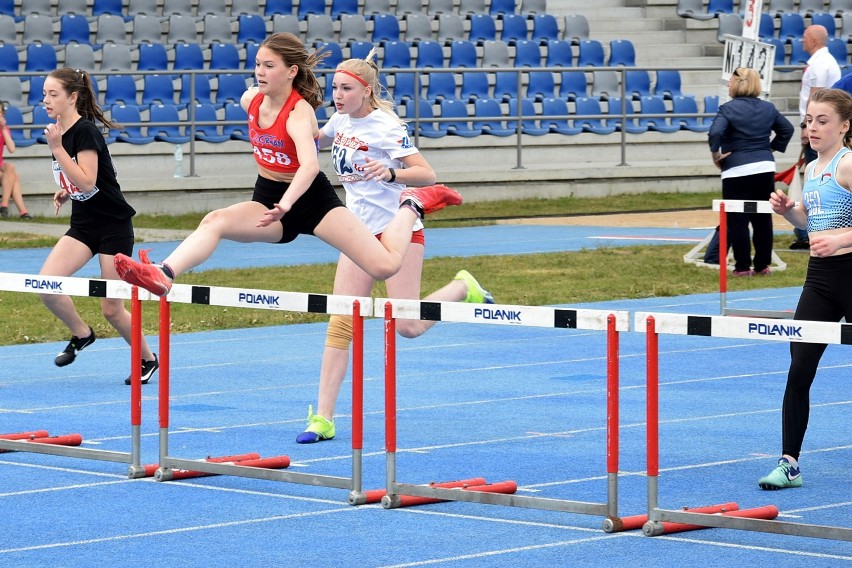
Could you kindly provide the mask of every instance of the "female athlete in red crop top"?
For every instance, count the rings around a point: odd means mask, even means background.
[[[144,254],[140,253],[141,263],[123,255],[116,255],[115,264],[121,279],[160,295],[168,294],[174,277],[204,262],[214,251],[220,240],[279,243],[292,241],[299,234],[313,234],[338,249],[374,278],[384,280],[399,270],[411,239],[413,226],[421,215],[461,202],[461,195],[442,185],[407,190],[402,196],[402,205],[379,242],[362,222],[342,204],[325,174],[320,171],[316,143],[318,128],[315,109],[322,105],[321,88],[311,69],[325,56],[315,51],[309,55],[300,39],[289,33],[275,33],[263,41],[257,53],[254,67],[257,84],[244,93],[240,104],[248,111],[253,150],[258,164],[258,175],[252,200],[214,211],[205,216],[198,228],[159,265],[152,265]]]

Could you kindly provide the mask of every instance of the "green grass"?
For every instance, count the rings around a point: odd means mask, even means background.
[[[499,303],[527,305],[574,304],[622,299],[674,296],[718,292],[718,272],[685,264],[682,259],[693,245],[663,245],[620,247],[542,254],[492,257],[436,258],[425,261],[422,288],[425,294],[444,285],[461,268],[467,268],[492,292]],[[664,209],[705,209],[716,194],[645,195],[603,199],[528,200],[465,205],[440,212],[429,220],[429,226],[468,225],[510,217],[624,212],[632,210],[653,211]],[[181,284],[201,284],[302,292],[331,293],[335,266],[331,264],[304,266],[207,271],[182,275],[179,280]],[[178,333],[323,321],[328,316],[273,311],[176,304],[172,306],[173,332]],[[0,344],[40,343],[67,339],[68,332],[43,306],[36,295],[0,292]],[[807,255],[799,253],[784,254],[788,269],[765,278],[738,279],[729,281],[729,291],[762,288],[800,286],[804,279]],[[75,298],[75,303],[83,318],[103,337],[116,337],[116,332],[103,320],[97,299]],[[172,217],[143,215],[136,219],[136,227],[190,229],[196,226],[202,215]],[[55,240],[17,234],[0,234],[0,248],[51,247]],[[144,302],[145,334],[156,334],[156,303]],[[791,237],[785,235],[778,238],[775,247],[786,248]],[[376,298],[385,294],[381,283],[375,291]]]

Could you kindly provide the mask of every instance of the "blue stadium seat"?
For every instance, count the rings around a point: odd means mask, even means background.
[[[520,40],[515,43],[515,50],[514,67],[541,67],[542,56],[539,43],[530,40]]]
[[[605,66],[604,57],[604,51],[602,43],[597,40],[590,39],[579,42],[577,65],[578,67],[591,66],[601,67]]]
[[[542,100],[542,117],[540,122],[542,127],[548,127],[550,132],[565,135],[574,135],[582,133],[582,127],[570,125],[567,117],[569,114],[569,109],[565,99],[552,97]],[[542,118],[545,116],[564,116],[567,118]]]
[[[378,14],[373,17],[373,28],[372,39],[373,43],[381,43],[387,41],[400,41],[400,29],[399,22],[396,16],[391,14]]]
[[[709,0],[707,7],[707,14],[718,14],[723,13],[730,14],[735,13],[734,6],[734,0]]]
[[[245,69],[254,69],[256,64],[256,58],[257,52],[260,46],[260,43],[255,43],[249,42],[245,44],[245,60],[244,65]]]
[[[437,104],[440,100],[447,99],[456,99],[456,87],[454,73],[430,73],[428,76],[428,85],[426,91],[426,99],[433,103]]]
[[[546,51],[545,66],[550,67],[571,67],[573,64],[573,55],[572,46],[569,41],[557,39],[546,42]]]
[[[178,107],[182,109],[193,102],[198,103],[213,104],[212,92],[210,84],[210,77],[206,74],[195,74],[194,77],[194,102],[191,98],[191,90],[192,86],[190,79],[194,75],[186,74],[182,74],[180,80],[180,89],[178,99]]]
[[[325,7],[325,0],[298,0],[297,15],[300,20],[306,20],[309,14],[317,15],[320,14],[326,14]]]
[[[460,100],[444,99],[440,101],[441,118],[458,118],[458,121],[442,122],[438,124],[439,129],[445,130],[447,134],[465,137],[474,137],[482,134],[482,130],[473,126],[470,120],[467,108],[467,102]]]
[[[30,138],[41,144],[46,144],[47,140],[44,134],[44,130],[47,125],[55,122],[55,120],[49,117],[45,107],[41,106],[35,106],[32,110],[32,119],[30,133]]]
[[[433,41],[422,41],[417,44],[417,48],[416,67],[421,68],[440,68],[444,67],[444,62],[443,47],[439,42]]]
[[[268,19],[277,14],[293,14],[293,0],[266,0],[264,8],[264,16]]]
[[[149,124],[148,129],[148,134],[153,135],[156,141],[166,142],[176,144],[182,144],[190,141],[190,137],[186,132],[186,127],[182,125],[161,125]],[[150,123],[166,122],[175,123],[182,122],[177,106],[169,104],[152,104],[150,108]]]
[[[507,72],[496,72],[493,90],[493,98],[507,103],[510,99],[518,99],[518,77],[516,72],[509,71]]]
[[[120,105],[114,105],[111,108],[111,117],[113,121],[118,123],[123,127],[119,130],[110,129],[110,136],[115,138],[117,142],[122,142],[137,145],[142,145],[150,143],[154,141],[154,137],[143,133],[141,124],[142,120],[138,106]]]
[[[199,70],[204,69],[204,56],[203,51],[200,45],[196,43],[179,43],[174,45],[174,58],[171,69],[175,71],[188,70]]]
[[[821,25],[825,27],[829,38],[834,38],[837,34],[837,30],[835,18],[833,14],[822,12],[818,12],[811,14],[811,25]]]
[[[516,0],[491,0],[489,8],[489,14],[493,16],[500,16],[506,14],[511,14],[516,13]]]
[[[89,44],[90,42],[90,32],[88,19],[85,15],[71,14],[63,14],[60,18],[60,22],[58,42],[63,45],[75,42]]]
[[[477,68],[477,53],[475,43],[466,40],[452,41],[450,47],[450,54],[448,63],[448,67],[455,68],[461,67],[472,68]]]
[[[130,106],[134,106],[138,105],[137,98],[138,94],[135,78],[130,75],[116,75],[112,74],[107,76],[104,97],[104,103],[108,107],[118,104]]]
[[[537,115],[534,103],[531,99],[524,98],[520,100],[520,109],[523,117],[521,120],[521,132],[525,134],[537,136],[548,134],[550,130],[549,126],[542,126],[536,117]],[[507,127],[512,128],[517,128],[517,119],[512,120],[511,117],[518,117],[518,107],[519,103],[518,99],[514,98],[508,101],[509,105],[507,120]]]
[[[164,45],[157,43],[143,43],[138,45],[138,58],[136,68],[139,71],[166,71],[168,68],[168,55]]]
[[[394,74],[394,85],[392,91],[394,102],[398,105],[409,99],[419,98],[419,95],[415,93],[415,73],[410,73],[398,72]]]
[[[692,96],[686,96],[678,95],[673,97],[673,114],[698,114],[699,112],[696,99]],[[707,122],[701,122],[698,117],[682,117],[678,118],[672,117],[672,124],[679,124],[680,128],[696,132],[708,132],[711,124]]]
[[[174,104],[175,90],[171,75],[155,75],[143,75],[143,87],[140,101],[141,105],[146,106],[154,104]]]
[[[616,127],[617,130],[623,130],[627,133],[634,134],[640,134],[648,131],[648,126],[638,123],[636,119],[627,117],[622,121],[621,114],[635,114],[634,104],[631,99],[624,100],[619,97],[610,97],[607,101],[607,105],[606,114],[615,116],[615,118],[606,119],[605,124]]]
[[[330,14],[333,19],[338,19],[341,14],[359,14],[358,5],[358,0],[331,0]]]
[[[803,17],[797,13],[786,13],[787,12],[779,14],[780,25],[777,38],[785,42],[788,42],[793,39],[801,39],[804,32],[805,26]]]
[[[432,138],[436,138],[446,136],[446,131],[438,129],[434,122],[430,122],[430,119],[434,119],[434,113],[430,102],[424,99],[411,99],[406,101],[404,105],[405,111],[405,118],[409,123],[409,127],[413,136],[415,132],[421,136]],[[415,125],[414,121],[416,117],[420,119],[419,125]]]
[[[483,134],[487,134],[501,137],[510,136],[516,134],[516,129],[507,127],[503,111],[500,102],[494,99],[484,98],[479,98],[474,101],[474,113],[476,118],[482,120],[474,120],[472,126],[481,130]]]
[[[569,101],[573,101],[579,98],[588,97],[588,83],[584,72],[580,71],[565,71],[560,74],[559,97]]]
[[[608,62],[608,66],[623,66],[632,67],[636,65],[635,59],[636,57],[635,48],[632,42],[626,39],[616,39],[610,41],[610,54]]]
[[[665,99],[670,99],[682,95],[681,88],[681,79],[680,72],[675,69],[666,70],[661,69],[656,71],[656,77],[653,94],[657,96],[661,96]]]
[[[765,38],[775,38],[775,22],[773,16],[767,13],[763,12],[759,24],[758,35],[762,42]]]
[[[239,70],[242,66],[242,62],[239,50],[237,44],[216,42],[209,46],[210,51],[208,69],[213,70]]]
[[[802,38],[797,38],[789,41],[791,47],[791,51],[789,61],[789,65],[805,65],[810,57],[810,54],[805,51]]]
[[[575,104],[575,114],[579,116],[572,121],[573,126],[583,128],[584,132],[589,132],[602,135],[606,134],[610,134],[616,131],[616,126],[609,124],[605,124],[601,118],[579,118],[584,115],[588,116],[601,115],[603,114],[600,102],[597,98],[589,97],[581,97],[576,99]]]
[[[479,99],[485,99],[489,98],[490,87],[487,73],[483,71],[466,71],[462,73],[462,77],[459,98],[465,101],[472,102]]]
[[[233,140],[249,141],[247,121],[248,117],[246,112],[239,103],[229,103],[224,106],[224,119],[226,122],[239,120],[240,124],[223,124],[223,134],[227,134]]]
[[[339,63],[343,60],[343,55],[341,45],[335,42],[333,43],[323,42],[315,45],[316,51],[325,51],[329,54],[317,65],[319,69],[327,68],[330,69],[335,69]],[[252,56],[250,67],[254,67],[254,56]],[[247,67],[249,66],[247,60]]]
[[[56,52],[55,48],[50,44],[33,43],[28,45],[26,49],[26,61],[24,70],[28,72],[50,72],[58,68]]]
[[[31,137],[29,129],[14,129],[10,129],[12,138],[18,148],[28,147],[37,143],[36,139]],[[12,106],[5,107],[5,115],[7,126],[24,126],[23,114],[19,108]]]
[[[247,42],[262,42],[266,37],[266,23],[264,18],[258,14],[241,14],[238,18],[237,38],[236,41],[239,44],[244,44]]]
[[[473,42],[479,44],[484,41],[492,41],[497,39],[496,23],[493,17],[488,14],[472,14],[469,19],[470,25],[468,39]]]
[[[639,124],[647,126],[650,130],[667,133],[675,132],[680,129],[680,124],[673,124],[666,110],[664,100],[660,97],[650,96],[640,98],[639,113],[643,115],[659,115],[654,117],[645,117],[639,118]]]
[[[544,99],[554,97],[555,93],[555,83],[553,73],[546,71],[528,72],[528,83],[526,89],[526,98],[539,102]]]
[[[42,104],[44,96],[43,87],[46,76],[42,75],[37,75],[30,77],[27,101],[27,106],[37,106]]]
[[[217,77],[218,84],[216,90],[216,105],[223,107],[228,104],[233,103],[239,103],[242,96],[247,89],[247,75],[235,74],[219,74]]]
[[[839,66],[843,67],[847,65],[849,61],[848,60],[847,44],[845,40],[838,38],[832,37],[828,39],[827,46],[829,51],[834,57],[838,63]]]
[[[549,41],[561,39],[557,18],[551,14],[540,13],[533,15],[532,20],[533,26],[531,34],[531,40],[536,41],[544,45]]]
[[[96,19],[101,15],[106,14],[120,16],[124,19],[125,14],[122,0],[93,0],[90,16]]]
[[[195,136],[195,140],[213,143],[221,143],[230,139],[230,134],[225,134],[219,124],[219,120],[215,107],[211,104],[199,104],[194,107],[196,122],[211,122],[215,124],[200,125],[196,125]]]
[[[408,42],[394,41],[389,41],[384,44],[383,48],[383,56],[381,64],[382,68],[410,68],[412,59],[411,54],[411,46]]]
[[[649,72],[644,70],[633,70],[625,72],[625,95],[637,100],[644,96],[651,96],[651,82]]]
[[[13,44],[2,43],[4,44],[0,44],[0,72],[18,73],[20,70],[20,59],[17,47]]]
[[[501,16],[502,26],[500,36],[501,40],[511,45],[516,41],[528,39],[527,20],[525,16],[515,13],[506,13]]]
[[[359,41],[357,42],[351,42],[349,46],[349,57],[357,59],[365,59],[374,46],[371,42],[365,41]]]

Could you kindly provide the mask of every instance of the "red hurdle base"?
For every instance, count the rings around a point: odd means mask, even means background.
[[[79,446],[82,442],[82,436],[79,434],[72,434],[68,435],[64,435],[29,439],[25,441],[33,443],[72,446]]]
[[[429,483],[428,487],[449,488],[464,488],[470,486],[479,486],[488,484],[485,478],[472,478],[470,479],[446,482],[433,482]],[[384,489],[380,490],[369,490],[365,492],[366,498],[365,503],[379,503],[388,492]]]
[[[209,457],[204,460],[209,463],[228,463],[248,467],[252,467],[270,469],[283,469],[289,467],[291,462],[289,456],[279,456],[263,458],[257,452],[237,455],[216,457]],[[217,475],[212,473],[190,470],[175,469],[171,471],[171,480],[185,479],[208,476]],[[158,463],[144,466],[145,477],[149,477],[154,476],[159,467]]]
[[[620,518],[620,523],[613,523],[614,527],[611,532],[617,532],[642,529],[643,525],[648,521],[648,514],[624,517]],[[685,511],[700,513],[711,513],[711,514],[735,511],[739,510],[738,504],[734,502],[693,508],[684,508]],[[663,526],[675,524],[670,523],[664,522]]]
[[[49,434],[47,430],[37,430],[37,431],[14,433],[10,434],[0,434],[0,439],[15,440],[42,438],[49,437]]]
[[[505,482],[485,483],[473,485],[468,484],[452,486],[447,485],[453,483],[457,484],[462,482],[448,482],[445,484],[434,483],[429,486],[436,487],[454,489],[460,489],[465,491],[489,493],[495,493],[512,494],[517,491],[517,484],[513,481],[503,481]],[[406,507],[445,502],[448,500],[444,499],[418,496],[399,495],[399,502],[398,507]]]
[[[747,518],[771,520],[776,518],[779,512],[776,506],[772,505],[760,507],[716,513],[725,516]],[[711,528],[706,526],[700,525],[680,523],[662,522],[663,529],[661,534],[666,534]],[[702,512],[695,510],[691,510],[691,512]]]

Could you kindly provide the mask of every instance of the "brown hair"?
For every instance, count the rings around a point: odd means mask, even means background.
[[[59,81],[67,95],[77,94],[76,109],[81,116],[100,123],[109,128],[120,128],[120,125],[107,118],[97,103],[97,98],[90,77],[86,71],[66,67],[52,71],[48,76]]]
[[[843,142],[846,147],[852,148],[852,95],[841,89],[828,88],[819,90],[812,93],[809,99],[809,104],[815,102],[821,102],[830,105],[839,115],[841,122],[845,121],[849,123]]]
[[[762,90],[760,77],[756,70],[749,68],[738,67],[732,74],[731,79],[731,97],[757,97],[761,94]]]
[[[269,49],[277,54],[287,66],[294,65],[299,67],[293,82],[293,87],[315,110],[323,105],[323,91],[317,79],[312,70],[320,62],[327,57],[330,53],[324,50],[316,50],[309,54],[301,40],[291,33],[282,32],[271,35],[261,43],[261,47]]]
[[[400,119],[395,111],[393,102],[381,96],[386,92],[379,80],[379,70],[375,62],[378,52],[375,45],[363,59],[356,58],[344,60],[337,66],[337,70],[344,71],[358,76],[371,90],[369,99],[372,107],[383,111],[394,116],[404,126],[405,122]]]

